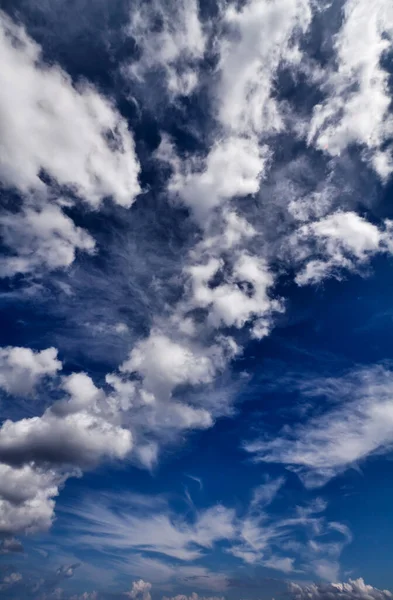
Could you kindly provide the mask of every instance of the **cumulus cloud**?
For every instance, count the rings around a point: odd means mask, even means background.
[[[141,579],[133,582],[132,585],[131,591],[124,593],[124,596],[132,599],[133,600],[151,600],[151,596],[150,591],[152,587],[151,583],[145,581]]]
[[[273,439],[262,439],[246,444],[246,450],[252,453],[256,461],[279,463],[287,465],[297,472],[307,487],[316,487],[324,484],[331,478],[360,461],[376,453],[385,453],[391,450],[393,442],[393,414],[392,409],[393,373],[380,365],[356,370],[340,378],[320,379],[311,380],[308,387],[307,397],[324,397],[333,401],[332,405],[328,404],[323,412],[310,418],[304,423],[286,427]]]
[[[94,240],[84,229],[77,227],[71,219],[57,205],[43,205],[33,207],[27,206],[22,208],[21,212],[3,215],[0,224],[4,241],[9,250],[9,255],[2,256],[0,263],[0,277],[11,277],[18,273],[24,274],[45,269],[57,269],[69,267],[74,261],[77,251],[93,253],[95,246]]]
[[[368,261],[374,255],[378,253],[393,253],[392,221],[387,220],[380,228],[353,212],[346,212],[338,211],[319,220],[305,224],[298,229],[293,240],[295,252],[306,264],[296,276],[296,282],[300,285],[311,283],[316,283],[332,275],[340,276],[344,269],[348,271],[355,270]],[[313,258],[318,255],[322,258]]]
[[[121,206],[130,206],[140,190],[138,180],[139,165],[135,155],[133,139],[124,120],[112,105],[90,85],[81,83],[76,87],[68,75],[58,67],[45,65],[42,60],[40,47],[32,40],[21,26],[17,25],[2,12],[0,34],[0,47],[3,58],[0,73],[0,108],[3,116],[1,137],[2,161],[0,176],[4,183],[25,193],[31,191],[44,192],[46,187],[40,176],[43,171],[62,185],[69,186],[95,208],[104,197],[110,196]]]
[[[295,64],[302,58],[298,46],[299,35],[306,32],[310,24],[312,15],[309,0],[291,0],[262,3],[257,0],[250,0],[238,9],[233,3],[226,6],[223,16],[224,23],[229,31],[228,37],[223,36],[220,45],[219,80],[217,94],[217,108],[219,121],[229,130],[241,135],[254,133],[259,135],[280,130],[283,126],[280,108],[272,93],[274,88],[273,82],[277,69],[282,62]]]
[[[73,374],[63,380],[63,388],[68,396],[50,407],[40,416],[13,421],[9,420],[4,421],[0,429],[0,470],[2,474],[0,486],[0,521],[1,529],[4,533],[29,532],[48,528],[52,522],[55,503],[54,499],[58,494],[59,488],[68,477],[80,474],[80,469],[91,468],[104,458],[113,459],[124,458],[132,449],[132,437],[131,432],[117,424],[107,405],[107,399],[104,393],[95,386],[89,377],[83,374]]]
[[[8,393],[15,395],[22,395],[31,393],[39,382],[46,377],[54,377],[62,367],[62,363],[57,358],[57,351],[54,347],[39,351],[34,351],[29,348],[17,347],[4,347],[0,349],[0,387]]]
[[[383,180],[391,174],[393,166],[391,151],[384,144],[393,134],[393,122],[389,110],[391,99],[388,84],[389,73],[380,65],[393,40],[393,11],[391,3],[386,0],[378,0],[371,5],[366,0],[349,0],[343,7],[343,24],[335,39],[335,64],[327,70],[322,82],[322,90],[325,94],[325,100],[315,107],[308,135],[308,141],[332,156],[337,156],[349,146],[355,144],[362,144],[364,157],[373,167]]]
[[[4,464],[0,464],[1,481],[0,486],[0,531],[4,536],[16,533],[32,533],[47,529],[51,526],[54,515],[55,502],[54,498],[59,494],[59,488],[67,477],[51,469],[43,469],[37,468],[33,465],[26,465],[22,467],[14,467]]]
[[[368,600],[372,599],[377,600],[390,600],[393,596],[391,592],[386,590],[380,590],[370,585],[365,584],[364,579],[360,578],[356,580],[350,580],[345,583],[314,584],[308,585],[300,585],[292,582],[289,587],[289,593],[294,600],[303,600],[307,599],[312,600],[333,600],[338,597],[341,600]]]
[[[50,408],[42,417],[35,417],[14,422],[9,420],[5,421],[0,430],[0,460],[16,466],[22,465],[33,461],[39,464],[68,464],[80,466],[93,466],[101,458],[105,456],[116,458],[124,458],[132,446],[132,440],[130,432],[107,421],[101,417],[82,411],[59,418]]]

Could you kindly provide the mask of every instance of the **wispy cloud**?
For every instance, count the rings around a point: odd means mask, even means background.
[[[245,449],[254,455],[256,461],[284,463],[297,472],[307,487],[316,487],[324,484],[331,478],[373,454],[390,452],[393,441],[393,417],[392,408],[393,376],[390,370],[382,366],[371,366],[355,370],[341,377],[310,379],[307,383],[307,397],[326,397],[329,401],[320,415],[312,416],[304,423],[285,427],[274,439],[264,438],[245,444]]]

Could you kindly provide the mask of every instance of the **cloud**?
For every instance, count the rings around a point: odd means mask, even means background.
[[[191,209],[198,223],[203,224],[211,212],[235,196],[243,197],[258,192],[260,179],[265,171],[269,155],[266,147],[259,147],[257,139],[253,138],[239,137],[232,135],[215,143],[204,161],[194,161],[189,164],[182,165],[165,155],[165,146],[160,148],[158,156],[171,161],[175,171],[169,186],[169,190],[175,197],[180,202]]]
[[[0,541],[0,554],[21,553],[25,550],[24,549],[22,543],[18,540],[14,538],[6,538]]]
[[[32,191],[43,194],[47,187],[40,176],[43,171],[61,185],[70,187],[93,207],[97,207],[104,197],[111,196],[117,204],[127,207],[131,205],[140,191],[138,180],[139,166],[135,153],[133,139],[124,120],[109,101],[102,96],[88,83],[73,84],[70,77],[57,66],[50,66],[43,63],[40,48],[27,34],[21,26],[15,24],[6,14],[1,13],[0,46],[3,59],[0,74],[0,107],[3,118],[1,142],[3,160],[0,175],[4,183],[25,193]]]
[[[4,464],[0,464],[1,479],[0,484],[0,532],[4,535],[11,535],[15,533],[32,533],[47,529],[51,526],[54,514],[55,503],[54,499],[58,494],[60,488],[67,476],[47,468],[41,469],[32,465],[26,465],[22,467],[14,467]]]
[[[150,591],[152,587],[152,584],[141,579],[132,583],[132,587],[130,592],[125,592],[123,595],[134,600],[151,600],[151,596]]]
[[[95,249],[95,240],[83,229],[77,226],[57,205],[43,205],[32,207],[26,206],[19,212],[2,216],[0,225],[3,233],[3,239],[11,254],[0,259],[0,277],[11,277],[18,273],[24,274],[45,269],[60,269],[69,267],[74,261],[78,251],[92,254]]]
[[[311,257],[296,276],[296,282],[300,285],[316,283],[327,277],[334,275],[339,276],[343,269],[351,271],[357,269],[363,264],[369,261],[372,256],[378,253],[393,253],[392,222],[387,220],[380,228],[353,212],[346,212],[338,211],[319,220],[305,224],[299,228],[295,235],[295,251],[303,261],[307,254]],[[313,258],[319,254],[322,258]]]
[[[39,351],[34,351],[29,348],[17,347],[9,347],[0,348],[0,387],[8,393],[15,395],[23,395],[32,393],[34,389],[43,378],[55,376],[62,367],[62,363],[57,358],[57,351],[54,347]]]
[[[210,596],[207,597],[198,595],[195,591],[189,596],[181,594],[175,595],[177,596],[169,597],[163,596],[162,600],[224,600],[224,597]]]
[[[385,144],[393,133],[393,122],[389,111],[391,100],[388,84],[389,75],[381,63],[388,51],[393,38],[393,11],[391,3],[387,0],[377,0],[371,7],[366,0],[348,0],[343,7],[343,24],[336,36],[334,47],[335,53],[333,65],[325,71],[326,75],[322,78],[321,87],[325,97],[324,101],[315,107],[308,134],[308,141],[332,156],[338,156],[351,145],[358,144],[362,146],[364,159],[370,163],[384,181],[392,172],[393,167],[391,151]]]
[[[372,599],[377,600],[390,600],[392,597],[392,592],[385,590],[380,590],[370,585],[365,584],[364,579],[360,578],[356,580],[350,580],[346,583],[312,584],[303,586],[292,582],[289,587],[289,592],[293,600],[305,600],[306,598],[310,600],[333,600],[338,597],[341,600],[368,600]]]
[[[249,504],[244,512],[220,505],[214,505],[199,509],[193,505],[192,514],[183,514],[173,510],[170,503],[162,497],[146,498],[128,494],[101,494],[101,499],[90,498],[63,510],[69,538],[66,543],[76,544],[85,551],[91,549],[115,560],[117,565],[125,560],[129,570],[140,575],[161,583],[182,578],[192,581],[192,585],[207,589],[223,590],[228,586],[228,576],[210,573],[192,564],[195,560],[208,556],[219,547],[246,565],[259,565],[285,573],[296,572],[310,572],[328,580],[331,573],[339,573],[339,558],[343,549],[351,540],[351,533],[345,525],[327,520],[323,513],[328,505],[319,497],[308,504],[291,508],[278,516],[274,511],[267,513],[267,506],[272,503],[284,482],[280,478],[266,481],[264,490],[262,485],[254,489]]]
[[[55,503],[54,499],[67,478],[80,474],[80,469],[91,468],[104,459],[123,459],[132,449],[132,434],[116,423],[116,416],[111,418],[105,394],[95,386],[89,377],[83,374],[73,374],[63,379],[63,396],[65,390],[67,397],[54,403],[42,415],[17,421],[5,420],[0,428],[0,469],[1,473],[0,494],[0,529],[7,534],[18,532],[30,532],[48,528],[52,522]]]
[[[276,71],[282,62],[295,64],[302,58],[297,43],[297,37],[308,30],[311,20],[311,8],[307,0],[261,3],[256,0],[250,0],[239,9],[233,4],[227,5],[222,18],[230,33],[227,38],[223,37],[220,44],[219,81],[217,93],[218,100],[217,107],[219,120],[228,130],[241,134],[261,134],[279,131],[283,125],[279,107],[272,93],[274,88],[273,81]]]
[[[271,503],[283,483],[280,478],[266,483],[265,491],[262,486],[254,490],[250,504],[244,516],[239,521],[238,536],[234,544],[229,547],[227,551],[248,565],[259,565],[285,573],[298,572],[306,572],[315,574],[320,578],[330,580],[333,572],[335,577],[339,571],[339,558],[343,549],[352,539],[349,529],[344,524],[327,521],[323,514],[328,505],[319,497],[305,506],[298,506],[288,514],[270,514],[265,511],[266,502]]]
[[[136,82],[145,83],[148,76],[157,74],[164,79],[166,89],[172,98],[180,95],[187,96],[193,92],[198,83],[199,63],[202,59],[205,51],[206,39],[198,12],[198,2],[194,0],[182,0],[174,4],[165,0],[155,0],[148,6],[141,2],[139,6],[133,7],[130,23],[127,32],[135,41],[141,57],[123,67],[123,72],[126,77],[130,77]]]
[[[198,512],[190,522],[174,512],[167,506],[158,505],[149,509],[136,503],[133,497],[109,498],[101,502],[93,501],[88,511],[81,506],[73,508],[70,514],[78,519],[69,525],[73,531],[73,539],[83,547],[91,547],[104,552],[129,551],[158,554],[184,561],[192,561],[201,556],[218,541],[231,539],[235,536],[234,511],[219,505],[214,506]]]
[[[23,577],[20,573],[16,572],[13,572],[9,574],[4,576],[0,579],[0,591],[2,590],[4,591],[10,588],[21,581]]]
[[[376,453],[385,453],[391,450],[393,442],[393,415],[392,408],[393,376],[390,370],[382,366],[372,366],[355,370],[342,377],[310,380],[307,389],[307,397],[325,397],[330,401],[321,413],[311,417],[303,424],[288,425],[273,439],[260,439],[245,445],[246,450],[254,455],[256,461],[283,463],[296,471],[306,486],[311,488],[321,486],[330,479],[360,461]]]

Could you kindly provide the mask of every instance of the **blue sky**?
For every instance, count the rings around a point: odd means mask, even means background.
[[[1,246],[0,269],[0,591],[4,598],[43,600],[268,600],[288,597],[294,600],[391,600],[393,588],[392,502],[393,394],[393,320],[391,275],[393,249],[392,62],[393,10],[389,0],[153,0],[149,3],[136,0],[3,0],[0,15],[0,140]]]

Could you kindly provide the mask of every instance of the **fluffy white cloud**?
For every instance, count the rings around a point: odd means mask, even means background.
[[[7,419],[0,428],[0,460],[9,464],[22,465],[33,461],[38,464],[66,464],[78,466],[92,466],[106,456],[112,458],[124,458],[132,448],[132,437],[129,431],[109,421],[91,406],[87,410],[82,400],[79,406],[73,406],[72,401],[68,411],[67,403],[62,403],[46,410],[42,416],[23,419],[15,422]]]
[[[168,336],[158,331],[152,331],[148,338],[138,343],[131,353],[129,359],[121,366],[121,370],[127,372],[138,372],[143,376],[146,389],[158,396],[168,396],[176,386],[183,384],[195,385],[210,382],[213,378],[217,369],[215,359],[219,361],[219,348],[206,355],[198,348],[193,349],[184,343],[174,341]]]
[[[171,162],[175,170],[168,189],[177,197],[179,201],[191,209],[198,222],[203,225],[212,211],[232,198],[237,197],[243,197],[258,192],[260,179],[264,173],[269,155],[266,146],[260,147],[255,137],[233,136],[233,135],[217,142],[210,150],[204,161],[184,165],[181,165],[170,156],[168,148],[162,147],[159,151],[158,156]]]
[[[132,587],[130,592],[125,592],[123,595],[134,600],[151,600],[151,596],[150,591],[152,587],[152,584],[141,579],[132,583]]]
[[[337,156],[350,145],[355,143],[362,144],[364,148],[364,158],[369,161],[382,179],[386,179],[393,171],[393,158],[389,150],[383,148],[384,142],[393,134],[393,121],[389,111],[391,98],[388,87],[388,73],[381,65],[381,61],[388,50],[393,39],[393,8],[389,0],[378,0],[372,3],[362,0],[350,0],[344,4],[343,12],[344,22],[335,40],[336,66],[327,72],[327,77],[323,79],[322,88],[327,95],[323,103],[315,107],[308,135],[308,141],[333,156]]]
[[[246,445],[246,449],[255,455],[255,460],[265,462],[282,463],[288,465],[297,472],[307,487],[317,487],[354,464],[377,452],[381,453],[390,451],[393,444],[393,408],[392,404],[393,386],[393,373],[381,367],[372,367],[360,370],[338,379],[314,380],[310,382],[308,396],[324,396],[334,400],[334,404],[319,415],[311,418],[305,423],[287,427],[273,439],[260,439]]]
[[[37,384],[45,377],[55,376],[62,367],[62,363],[57,358],[57,349],[51,348],[35,352],[29,348],[17,347],[4,347],[0,349],[0,387],[10,394],[19,395],[28,394],[32,392]]]
[[[30,533],[47,529],[51,526],[54,514],[55,503],[54,498],[58,495],[60,486],[66,478],[60,473],[56,473],[53,469],[40,469],[28,464],[22,467],[14,467],[0,463],[0,530],[1,534]]]
[[[44,171],[62,185],[70,186],[93,206],[97,206],[104,197],[111,195],[116,203],[130,207],[140,190],[138,180],[139,165],[135,155],[133,139],[124,120],[112,105],[91,86],[84,84],[74,86],[69,76],[57,66],[48,66],[42,63],[40,47],[27,35],[23,28],[14,23],[2,12],[0,30],[0,50],[2,57],[0,72],[0,110],[2,114],[1,147],[2,161],[0,171],[0,177],[6,185],[13,186],[22,192],[45,191],[45,185],[40,178],[40,173]]]
[[[63,379],[63,388],[68,394],[67,398],[56,402],[40,416],[13,421],[5,420],[0,428],[0,530],[7,534],[19,532],[31,532],[48,528],[52,522],[55,504],[54,498],[58,495],[59,487],[71,476],[80,475],[80,468],[91,468],[104,459],[123,459],[132,450],[132,433],[119,424],[119,414],[108,403],[105,394],[95,386],[86,374],[73,374]],[[49,357],[55,361],[56,352],[51,352]],[[26,353],[28,359],[37,355]]]
[[[393,234],[391,221],[385,221],[382,227],[378,227],[355,213],[338,211],[319,220],[301,226],[292,240],[294,251],[298,258],[306,263],[296,277],[297,283],[301,285],[318,282],[327,277],[334,275],[339,276],[343,269],[352,270],[367,262],[376,253],[393,252]],[[322,258],[312,258],[318,255]]]
[[[21,212],[3,215],[0,224],[3,235],[3,239],[11,252],[11,256],[3,256],[0,261],[0,277],[10,277],[17,273],[27,273],[45,268],[50,269],[68,268],[73,262],[77,251],[94,252],[95,244],[93,239],[86,231],[79,227],[56,205],[44,205],[33,207],[26,206]]]
[[[221,259],[210,258],[207,263],[188,267],[191,283],[191,306],[208,309],[208,323],[215,328],[234,326],[241,329],[250,320],[261,318],[254,322],[252,333],[257,338],[263,337],[268,332],[269,316],[275,310],[279,310],[280,306],[278,302],[271,299],[267,293],[274,283],[273,276],[264,260],[258,257],[239,252],[232,257],[232,266],[230,274],[224,275],[225,262]],[[213,286],[214,277],[222,275],[222,283]]]
[[[296,63],[302,58],[297,46],[297,35],[305,32],[310,24],[312,15],[309,0],[292,0],[264,2],[257,0],[249,0],[239,8],[231,3],[226,6],[223,16],[223,21],[229,33],[228,37],[223,36],[220,42],[219,80],[217,94],[217,108],[219,121],[230,131],[245,135],[269,133],[280,130],[283,125],[279,106],[273,96],[273,81],[280,63]]]
[[[307,585],[301,585],[294,583],[290,583],[289,590],[290,594],[293,600],[333,600],[338,597],[341,600],[390,600],[393,596],[391,592],[386,590],[380,590],[370,585],[365,584],[364,579],[360,578],[356,580],[350,580],[345,583],[315,584]]]

